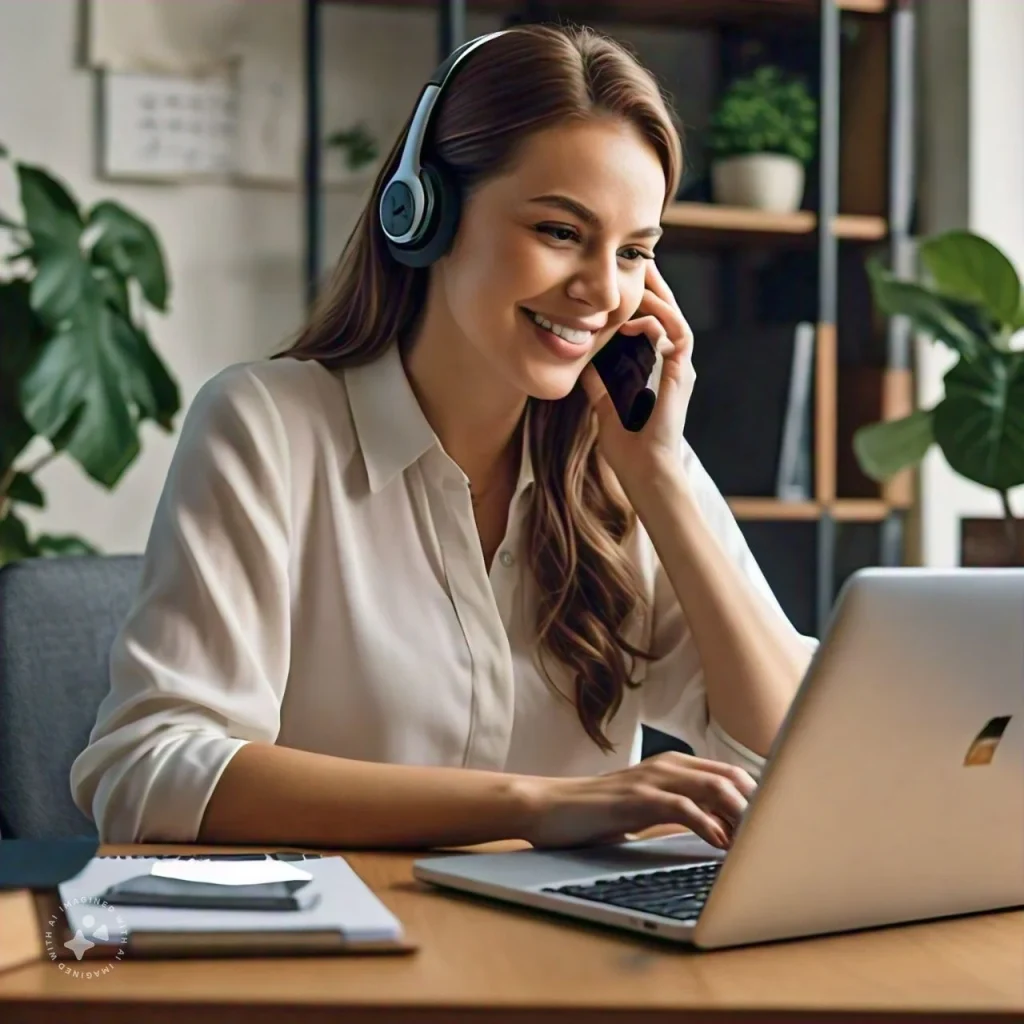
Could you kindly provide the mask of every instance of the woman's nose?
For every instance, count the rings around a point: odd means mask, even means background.
[[[619,273],[616,254],[612,253],[608,256],[601,254],[585,261],[571,281],[568,290],[570,297],[585,302],[593,309],[599,311],[611,311],[617,309],[621,300],[619,288]]]

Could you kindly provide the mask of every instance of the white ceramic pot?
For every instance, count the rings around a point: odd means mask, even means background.
[[[794,157],[769,152],[731,157],[715,161],[712,166],[712,184],[716,202],[726,205],[749,207],[767,211],[784,213],[798,210],[803,196],[805,177],[803,164]]]

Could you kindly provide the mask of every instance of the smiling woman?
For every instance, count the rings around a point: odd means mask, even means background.
[[[474,39],[437,70],[396,143],[311,320],[280,358],[228,368],[207,384],[191,406],[151,533],[142,592],[113,650],[111,691],[71,776],[75,797],[109,839],[421,846],[520,837],[545,845],[585,843],[665,821],[689,825],[714,844],[727,845],[810,653],[775,601],[722,497],[681,437],[693,380],[690,329],[652,259],[662,214],[679,181],[682,151],[677,125],[654,78],[620,45],[590,30],[529,26]],[[613,337],[642,334],[664,355],[658,397],[642,431],[625,430],[591,361]],[[637,761],[642,723],[676,734],[702,755]]]

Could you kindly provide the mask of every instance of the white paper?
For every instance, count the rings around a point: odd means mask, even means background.
[[[228,174],[235,169],[238,104],[234,84],[229,77],[190,78],[178,76],[108,72],[103,75],[102,172],[109,177],[149,178],[175,178],[184,176]]]
[[[224,861],[202,860],[158,861],[152,865],[151,875],[193,882],[209,883],[232,886],[292,881],[309,881],[313,875],[289,862],[270,859],[258,861]]]
[[[225,70],[229,62],[239,55],[238,38],[247,13],[247,0],[90,0],[88,7],[88,58],[91,66],[110,69],[185,74],[198,74]]]

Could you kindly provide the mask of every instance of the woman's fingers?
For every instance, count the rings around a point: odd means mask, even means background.
[[[757,782],[748,772],[737,766],[701,758],[692,758],[689,767],[721,776],[729,780],[745,798],[749,800],[757,789]]]
[[[693,335],[688,323],[676,304],[667,300],[648,288],[639,307],[645,312],[652,315],[658,320],[673,343],[684,351],[691,350],[693,342]]]
[[[656,264],[652,259],[648,265],[645,277],[645,286],[656,295],[679,311],[678,302]]]
[[[757,782],[747,771],[735,765],[673,751],[669,751],[655,756],[642,763],[658,766],[666,765],[681,770],[694,770],[722,776],[730,780],[744,797],[749,799],[757,789]]]
[[[663,339],[667,339],[666,328],[656,315],[651,314],[627,320],[619,329],[621,333],[632,336],[644,333],[656,346]]]
[[[730,842],[730,833],[726,825],[702,807],[699,802],[687,796],[663,790],[656,790],[650,801],[656,810],[661,824],[679,824],[688,828],[712,845],[725,850]]]
[[[730,766],[721,766],[724,770],[708,770],[694,762],[698,760],[680,754],[678,758],[668,757],[654,759],[650,765],[651,777],[649,781],[659,788],[688,798],[699,804],[704,812],[719,819],[729,832],[740,824],[747,807],[749,794],[753,790],[743,784],[741,770],[732,770]]]

